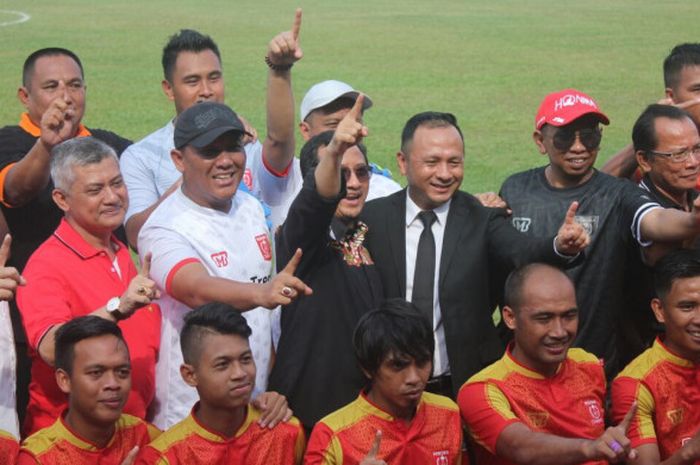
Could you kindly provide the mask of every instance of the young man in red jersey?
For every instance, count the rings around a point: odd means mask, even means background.
[[[628,435],[638,453],[637,459],[628,463],[636,465],[667,464],[700,464],[700,252],[693,250],[678,250],[667,255],[658,262],[654,270],[654,282],[657,297],[652,299],[651,306],[657,320],[666,326],[664,336],[657,338],[653,345],[629,364],[612,383],[613,418],[620,418],[635,401],[639,407],[632,421]]]
[[[461,387],[458,398],[461,414],[475,443],[475,454],[479,464],[545,464],[558,465],[588,463],[602,464],[632,459],[637,455],[625,435],[634,410],[634,406],[617,427],[604,428],[604,413],[605,379],[602,363],[593,355],[577,348],[569,348],[575,339],[578,323],[578,308],[573,284],[570,278],[559,269],[543,264],[531,264],[513,272],[506,281],[503,314],[504,323],[514,332],[514,341],[501,359],[475,375]]]
[[[256,375],[256,367],[248,341],[252,331],[240,312],[227,304],[212,302],[193,310],[185,316],[180,341],[184,362],[180,369],[183,380],[198,391],[199,399],[189,416],[166,431],[155,441],[143,449],[137,460],[137,464],[178,465],[218,464],[223,463],[254,465],[292,465],[300,463],[304,447],[304,435],[300,423],[288,411],[287,421],[268,428],[260,424],[261,412],[250,403]],[[279,406],[286,409],[286,401]]]
[[[462,459],[462,433],[458,409],[454,402],[446,397],[424,391],[431,373],[434,350],[433,332],[426,317],[412,304],[401,299],[390,299],[383,302],[379,308],[364,315],[356,327],[353,339],[356,358],[368,381],[368,386],[353,402],[323,418],[312,431],[304,461],[305,465],[355,464],[370,465],[390,464],[414,465],[436,463],[443,465],[460,464]]]
[[[26,439],[21,448],[18,463],[22,465],[49,465],[69,463],[76,465],[112,464],[131,465],[138,450],[156,437],[160,432],[137,417],[122,413],[131,387],[131,367],[129,352],[119,327],[113,322],[97,316],[83,316],[67,322],[55,332],[55,349],[56,381],[61,390],[68,395],[68,408],[52,425],[40,430]]]

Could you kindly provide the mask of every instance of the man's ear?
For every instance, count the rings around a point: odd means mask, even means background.
[[[547,152],[546,148],[544,144],[544,137],[541,131],[542,130],[535,130],[533,133],[532,137],[534,142],[538,149],[541,154],[547,154]]]
[[[180,373],[182,378],[188,386],[196,387],[198,383],[196,374],[193,366],[185,363],[180,366]]]
[[[636,150],[635,155],[637,162],[643,173],[649,173],[652,169],[652,167],[650,161],[645,155],[643,151],[637,151]]]
[[[55,372],[55,378],[58,386],[62,392],[66,394],[70,394],[71,388],[70,376],[65,370],[58,368]]]
[[[61,190],[55,187],[52,192],[52,198],[54,202],[64,213],[69,211],[70,207],[66,200],[66,194]]]
[[[299,124],[300,134],[301,132],[302,137],[305,142],[309,140],[311,138],[310,131],[311,130],[309,124],[305,121],[301,121]]]
[[[396,155],[397,162],[399,169],[399,170],[404,177],[406,177],[407,168],[408,160],[408,156],[401,151],[399,151]]]
[[[171,158],[176,168],[180,173],[184,173],[184,159],[183,155],[181,151],[177,149],[172,149],[171,152]]]
[[[665,323],[665,318],[663,308],[663,304],[659,298],[653,298],[651,301],[651,308],[656,318],[659,323]]]
[[[508,306],[504,306],[502,310],[502,316],[503,320],[507,327],[511,330],[515,330],[516,326],[516,322],[515,313],[512,308]]]
[[[27,88],[23,86],[22,86],[18,88],[17,92],[17,96],[21,103],[25,108],[26,109],[28,109],[29,92]]]
[[[163,90],[165,94],[168,98],[169,100],[174,101],[175,98],[173,88],[171,84],[167,79],[163,79],[161,84]]]
[[[673,103],[677,103],[679,102],[676,102],[674,92],[672,88],[665,88],[665,96],[673,101]]]

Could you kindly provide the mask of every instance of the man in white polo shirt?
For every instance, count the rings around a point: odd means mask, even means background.
[[[182,359],[179,343],[179,335],[185,313],[205,303],[215,301],[228,303],[242,312],[252,330],[250,344],[258,371],[253,398],[265,390],[272,352],[270,308],[288,304],[300,294],[310,294],[311,290],[292,274],[302,254],[298,251],[287,267],[275,276],[270,234],[261,205],[252,195],[238,190],[245,168],[245,156],[243,149],[244,126],[231,109],[222,103],[204,102],[192,106],[179,115],[175,126],[172,158],[183,179],[181,187],[160,203],[143,226],[138,238],[140,254],[152,253],[151,275],[162,291],[161,309],[163,316],[160,357],[156,369],[156,394],[154,423],[163,430],[186,417],[197,398],[197,392],[183,382],[179,372]]]

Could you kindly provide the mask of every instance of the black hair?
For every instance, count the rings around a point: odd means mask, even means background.
[[[314,171],[319,162],[318,155],[318,151],[321,147],[326,146],[330,143],[333,137],[334,130],[327,130],[311,138],[305,143],[300,152],[300,169],[302,174],[302,178],[306,179],[307,175]],[[360,143],[356,145],[362,153],[367,164],[368,164],[367,150],[364,144]]]
[[[684,67],[695,66],[700,66],[700,43],[684,43],[676,46],[672,49],[670,53],[664,61],[663,66],[664,80],[666,88],[675,89],[678,85],[680,81],[680,75]]]
[[[427,111],[412,116],[406,123],[402,131],[401,140],[401,151],[407,156],[410,150],[410,144],[418,127],[425,126],[431,128],[452,126],[456,128],[463,142],[464,139],[463,134],[454,115],[450,113]]]
[[[692,123],[692,119],[687,112],[674,106],[658,104],[651,104],[643,111],[634,124],[632,134],[633,143],[635,151],[641,151],[645,153],[655,150],[658,144],[658,139],[655,127],[655,123],[656,119],[664,117],[674,120],[681,120],[688,118]]]
[[[514,270],[508,275],[504,287],[504,296],[503,303],[514,311],[518,311],[522,305],[522,298],[525,283],[530,275],[538,270],[545,269],[551,269],[559,272],[571,282],[572,286],[574,285],[569,276],[558,268],[544,263],[531,263]]]
[[[72,371],[74,358],[74,348],[77,343],[83,340],[104,335],[113,335],[126,344],[121,330],[116,323],[94,315],[88,315],[73,319],[62,325],[56,330],[55,337],[55,365],[56,369],[61,369],[70,375]]]
[[[430,323],[426,317],[411,303],[399,298],[383,300],[379,308],[371,311],[362,316],[355,329],[353,336],[353,345],[357,361],[361,368],[371,375],[376,374],[384,360],[391,354],[408,356],[414,359],[417,363],[432,362],[434,351],[434,336]]]
[[[686,278],[700,277],[700,251],[688,249],[681,249],[670,252],[658,261],[653,270],[653,277],[654,285],[657,297],[663,301],[672,288],[674,281]]]
[[[217,45],[211,37],[194,30],[188,29],[182,29],[170,37],[167,43],[163,49],[162,58],[162,64],[164,76],[167,81],[172,83],[172,77],[178,55],[182,52],[190,52],[199,53],[210,49],[217,57],[221,65],[221,56]]]
[[[207,334],[236,335],[247,340],[253,332],[239,310],[228,304],[217,302],[209,302],[187,313],[184,318],[184,325],[181,331],[180,343],[184,361],[188,364],[195,365],[201,352],[201,342]]]
[[[67,49],[58,47],[49,47],[47,48],[39,49],[29,55],[24,62],[22,74],[22,83],[25,88],[29,89],[33,75],[36,62],[39,58],[50,56],[61,56],[59,55],[67,56],[76,62],[80,70],[81,75],[84,79],[84,70],[81,61],[75,53]]]

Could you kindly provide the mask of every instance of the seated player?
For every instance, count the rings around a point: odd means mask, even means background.
[[[512,272],[505,283],[504,323],[514,332],[514,340],[501,359],[475,375],[461,387],[458,398],[461,413],[475,445],[475,455],[479,464],[565,464],[618,462],[637,456],[625,434],[634,412],[633,407],[618,426],[605,429],[604,418],[605,378],[602,363],[593,355],[577,348],[569,348],[575,339],[578,323],[578,311],[574,286],[570,278],[557,268],[542,264],[531,264]]]
[[[613,418],[620,418],[634,402],[638,405],[637,412],[632,420],[628,436],[638,452],[638,458],[627,463],[644,465],[653,464],[700,464],[700,357],[700,252],[693,250],[679,250],[670,253],[660,260],[654,270],[654,281],[657,297],[651,300],[651,307],[657,320],[665,325],[665,335],[657,338],[652,347],[633,360],[612,383]]]
[[[304,465],[319,464],[428,464],[437,463],[442,465],[461,464],[462,431],[457,406],[449,398],[424,391],[432,370],[434,347],[433,332],[427,320],[412,304],[401,299],[384,300],[380,308],[363,315],[356,328],[353,339],[357,360],[368,381],[367,386],[353,402],[323,418],[313,429],[304,460]]]
[[[212,302],[191,311],[185,317],[180,342],[184,362],[180,369],[181,376],[189,386],[196,388],[199,400],[185,419],[173,426],[141,451],[136,464],[209,465],[224,463],[254,465],[297,464],[301,462],[304,446],[304,435],[300,423],[289,414],[288,420],[270,429],[260,426],[261,412],[250,403],[256,376],[256,366],[248,340],[251,335],[251,329],[240,312],[227,304]]]
[[[131,366],[128,349],[120,329],[115,323],[96,316],[83,316],[64,324],[56,331],[55,340],[56,381],[62,391],[68,395],[68,409],[62,413],[53,425],[42,429],[26,439],[21,448],[18,463],[22,465],[54,464],[88,465],[103,464],[131,464],[138,448],[143,447],[158,436],[159,431],[136,417],[122,413],[131,387]]]

